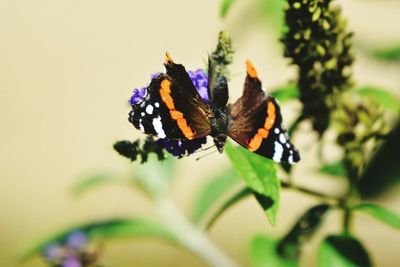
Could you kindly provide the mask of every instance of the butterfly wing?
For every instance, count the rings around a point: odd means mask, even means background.
[[[190,140],[206,136],[211,132],[210,118],[211,112],[208,105],[203,102],[185,69],[182,65],[174,63],[167,53],[165,65],[166,69],[166,74],[161,74],[151,80],[150,84],[147,88],[147,93],[140,102],[132,105],[132,110],[129,114],[129,121],[138,129],[142,132],[147,134],[154,135],[160,138]]]
[[[232,119],[229,136],[241,145],[251,151],[279,162],[286,162],[291,164],[300,160],[299,154],[297,150],[289,140],[289,138],[283,126],[280,108],[276,100],[270,96],[266,96],[261,88],[261,83],[253,66],[248,60],[247,63],[247,74],[244,86],[244,90],[243,94],[233,105],[229,106],[230,115]]]

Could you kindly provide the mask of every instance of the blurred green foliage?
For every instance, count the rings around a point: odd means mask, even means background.
[[[360,241],[353,237],[348,235],[330,235],[323,241],[319,249],[318,256],[318,266],[323,267],[355,267],[359,266],[368,267],[372,265],[367,252],[362,245]]]
[[[301,252],[302,245],[306,243],[313,235],[318,229],[322,223],[325,213],[329,210],[330,206],[327,204],[320,204],[307,210],[297,221],[294,225],[292,229],[280,240],[277,246],[277,249],[280,255],[284,258],[294,260],[298,260]]]
[[[373,53],[377,59],[388,61],[392,61],[396,62],[400,61],[400,45],[394,45],[396,46],[389,47],[382,49],[375,50]]]
[[[400,149],[400,123],[398,123],[388,136],[386,141],[379,148],[372,159],[367,165],[358,183],[358,187],[361,195],[365,198],[377,197],[400,182],[400,166],[398,163],[398,156]]]
[[[277,241],[269,238],[265,236],[257,236],[252,240],[250,250],[251,248],[252,267],[293,267],[299,266],[297,262],[298,261],[287,258],[282,257],[278,254],[277,249]]]

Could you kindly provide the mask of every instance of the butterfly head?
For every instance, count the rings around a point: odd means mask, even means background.
[[[223,149],[226,143],[227,137],[227,135],[225,134],[219,134],[213,137],[213,139],[214,143],[217,148],[219,152],[220,153],[222,154],[223,153]]]

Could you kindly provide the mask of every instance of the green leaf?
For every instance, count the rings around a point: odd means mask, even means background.
[[[233,4],[235,0],[222,0],[220,10],[220,16],[221,18],[225,18],[228,12]]]
[[[235,168],[247,185],[249,187],[254,191],[259,194],[271,199],[272,203],[269,208],[264,210],[271,224],[275,225],[276,221],[276,217],[279,205],[280,181],[276,174],[275,164],[273,161],[250,152],[242,147],[234,147],[228,142],[224,149]]]
[[[371,266],[371,262],[368,256],[367,252],[359,241],[353,237],[345,235],[331,235],[326,238],[322,243],[319,249],[318,254],[318,267],[355,267],[360,266],[367,267]]]
[[[192,212],[192,222],[199,223],[209,211],[223,195],[227,192],[234,186],[238,184],[239,180],[237,172],[232,168],[231,168],[219,174],[208,182],[201,191],[197,197],[194,204]]]
[[[388,109],[392,111],[392,112],[399,113],[400,109],[400,99],[395,95],[386,89],[381,88],[373,86],[364,86],[354,90],[354,92],[363,97],[365,97]]]
[[[400,45],[395,46],[389,47],[375,51],[374,54],[377,59],[389,61],[399,61],[400,59]]]
[[[279,87],[272,91],[271,95],[274,97],[279,100],[280,103],[283,103],[292,100],[298,99],[300,95],[297,86],[294,84],[287,84],[289,85]]]
[[[93,175],[80,180],[78,183],[73,186],[71,192],[72,190],[73,195],[79,195],[83,193],[85,193],[91,189],[105,184],[114,183],[118,183],[122,182],[122,181],[121,177],[115,175],[110,173],[101,173]]]
[[[297,262],[293,260],[280,257],[276,250],[277,242],[268,238],[264,236],[256,236],[251,243],[251,259],[253,267],[293,267],[298,266]]]
[[[373,217],[390,226],[395,228],[400,229],[400,215],[394,213],[382,207],[375,204],[369,203],[365,203],[354,206],[350,208],[355,211],[360,211],[365,213]]]
[[[400,122],[399,122],[387,139],[379,148],[372,159],[368,163],[359,181],[358,188],[361,196],[365,198],[370,197],[374,197],[388,189],[393,187],[393,185],[400,182],[400,166],[398,159],[400,148]]]
[[[206,229],[210,229],[211,227],[218,218],[229,208],[239,201],[248,196],[252,194],[253,194],[254,191],[249,188],[246,187],[233,195],[221,205],[217,211],[211,216],[206,226]]]
[[[325,164],[321,167],[320,167],[318,171],[323,174],[329,175],[337,177],[346,177],[347,175],[346,170],[344,166],[343,161],[340,160],[331,164]]]
[[[163,226],[153,222],[140,219],[113,219],[111,220],[101,221],[77,226],[70,228],[49,237],[39,242],[22,254],[22,260],[26,260],[41,253],[46,246],[51,243],[62,243],[71,232],[79,230],[85,233],[90,240],[101,240],[121,238],[125,239],[129,238],[148,237],[159,238],[174,242],[175,240],[174,236],[166,229]]]
[[[323,220],[324,216],[330,207],[328,204],[320,204],[307,210],[299,219],[293,227],[283,239],[279,242],[277,247],[280,255],[285,258],[292,259],[298,259],[300,255],[301,251],[301,245],[312,237],[314,233],[318,230]]]

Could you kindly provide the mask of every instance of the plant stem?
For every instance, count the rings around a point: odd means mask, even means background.
[[[179,244],[204,260],[209,266],[218,267],[238,267],[239,265],[234,262],[217,247],[215,245],[203,232],[193,226],[180,211],[172,200],[167,194],[163,196],[159,196],[155,201],[156,210],[165,224],[175,236]]]
[[[289,183],[285,181],[281,181],[281,184],[283,188],[291,189],[294,190],[310,195],[330,201],[336,202],[336,203],[341,201],[342,199],[339,197],[331,196],[306,188]]]
[[[350,210],[346,208],[344,208],[343,211],[343,232],[346,234],[350,233],[351,229],[351,224],[352,214]]]

